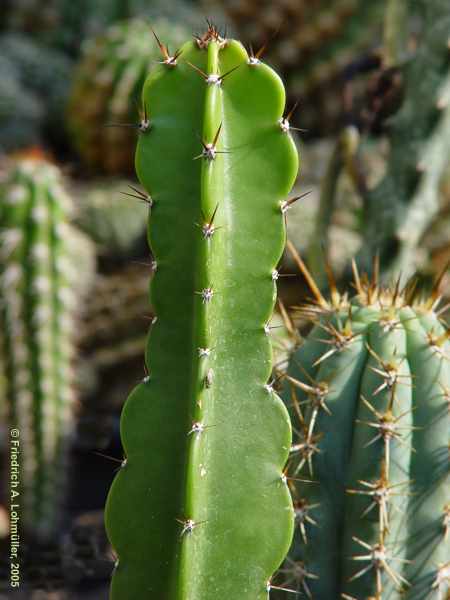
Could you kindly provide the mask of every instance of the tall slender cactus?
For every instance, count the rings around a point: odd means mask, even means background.
[[[67,455],[74,424],[75,382],[74,363],[76,319],[81,291],[85,289],[92,263],[91,247],[88,241],[68,223],[72,203],[63,188],[58,169],[42,160],[26,160],[17,164],[0,187],[0,226],[2,230],[0,245],[0,369],[4,377],[4,397],[10,426],[19,430],[20,478],[18,489],[22,530],[42,541],[51,539],[59,533],[67,471]]]
[[[121,434],[126,458],[111,488],[106,511],[107,530],[118,557],[110,595],[115,600],[155,598],[171,600],[266,599],[271,588],[270,578],[288,550],[293,530],[292,505],[283,470],[289,451],[291,434],[288,415],[270,383],[271,353],[269,321],[276,296],[277,265],[285,242],[284,214],[291,202],[285,199],[297,175],[298,159],[284,114],[285,93],[278,75],[254,57],[249,57],[240,42],[223,39],[212,24],[205,34],[186,44],[173,56],[163,50],[163,59],[146,80],[136,162],[138,176],[153,204],[148,234],[157,265],[150,294],[156,317],[149,337],[146,362],[149,375],[134,389],[122,413]]]

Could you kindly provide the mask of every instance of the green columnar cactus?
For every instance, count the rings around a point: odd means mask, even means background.
[[[142,86],[150,68],[160,55],[148,23],[138,20],[130,20],[113,25],[101,36],[85,44],[84,55],[75,78],[68,107],[68,124],[81,157],[89,167],[111,173],[127,173],[133,170],[133,152],[135,144],[135,133],[132,127],[113,126],[133,122],[137,117],[137,102]],[[153,24],[155,29],[171,50],[175,50],[186,38],[187,34],[183,26],[159,19]]]
[[[62,188],[58,169],[44,162],[27,160],[16,164],[1,187],[0,226],[2,230],[0,245],[0,367],[4,375],[4,397],[11,427],[20,430],[19,444],[21,469],[18,502],[20,506],[21,524],[25,530],[41,539],[52,538],[58,531],[68,445],[73,423],[74,385],[73,363],[77,299],[80,289],[85,285],[80,276],[88,267],[90,257],[82,243],[88,243],[66,222],[71,203]]]
[[[277,264],[285,242],[284,213],[292,201],[284,200],[295,180],[298,164],[297,153],[283,114],[285,98],[281,81],[269,67],[248,56],[241,43],[223,39],[212,25],[206,34],[182,46],[179,60],[169,56],[147,79],[142,98],[150,119],[142,123],[136,158],[137,176],[154,201],[148,234],[157,265],[150,291],[156,319],[152,327],[147,350],[148,376],[134,389],[123,410],[121,428],[125,459],[111,489],[106,508],[106,527],[118,558],[112,582],[113,600],[139,598],[210,600],[221,598],[266,599],[271,588],[270,577],[288,551],[293,529],[292,505],[283,470],[291,444],[288,414],[268,381],[271,370],[270,318],[276,295]]]
[[[437,288],[427,300],[414,299],[413,287],[380,288],[376,282],[360,278],[355,267],[356,296],[350,300],[339,294],[331,280],[332,301],[327,303],[316,289],[317,304],[305,308],[303,314],[313,318],[314,327],[292,359],[287,376],[286,401],[290,403],[298,436],[292,445],[289,472],[297,480],[292,486],[298,526],[289,558],[283,570],[286,584],[296,582],[297,588],[311,598],[325,600],[332,598],[394,600],[445,599],[450,591],[450,545],[448,541],[450,522],[449,438],[450,434],[450,332],[442,323]]]
[[[382,263],[393,273],[414,271],[417,247],[424,233],[439,210],[439,183],[449,163],[450,141],[450,51],[449,47],[450,13],[448,3],[444,0],[419,0],[407,4],[410,18],[414,18],[422,25],[416,51],[404,68],[404,99],[400,109],[390,121],[390,153],[385,176],[377,186],[367,194],[366,203],[368,207],[365,250],[368,256],[380,248]]]

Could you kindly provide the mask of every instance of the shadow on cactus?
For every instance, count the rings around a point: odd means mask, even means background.
[[[207,32],[182,46],[176,55],[166,53],[145,82],[142,100],[148,114],[139,138],[136,159],[138,178],[153,202],[148,235],[157,266],[150,291],[155,316],[147,345],[147,375],[127,400],[121,418],[121,435],[126,457],[110,491],[106,509],[106,524],[110,540],[118,556],[111,586],[111,599],[216,600],[220,598],[266,600],[273,586],[270,578],[288,551],[293,531],[292,503],[283,470],[292,444],[288,413],[269,382],[272,360],[269,322],[276,297],[277,265],[285,244],[285,212],[293,202],[285,200],[297,175],[298,156],[284,117],[285,93],[280,78],[268,66],[250,57],[239,42],[223,38],[212,24]]]
[[[332,598],[394,600],[444,599],[449,591],[450,529],[449,441],[450,425],[450,332],[442,318],[449,305],[440,308],[439,280],[429,296],[420,297],[413,281],[401,288],[399,279],[395,285],[384,287],[378,281],[376,260],[372,280],[360,275],[353,263],[355,295],[351,298],[339,293],[330,272],[331,301],[321,295],[298,256],[297,260],[310,282],[315,302],[301,308],[301,316],[312,322],[312,330],[293,356],[286,376],[285,401],[289,405],[296,434],[289,463],[297,526],[293,546],[279,575],[282,582],[310,598],[325,600]]]

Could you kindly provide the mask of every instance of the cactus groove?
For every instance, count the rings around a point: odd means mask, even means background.
[[[295,581],[298,589],[317,600],[327,600],[331,598],[393,600],[443,599],[448,597],[450,549],[449,537],[450,332],[441,321],[442,312],[438,308],[440,298],[437,285],[429,298],[416,298],[414,286],[383,288],[376,283],[377,267],[372,281],[360,277],[355,266],[356,296],[350,300],[339,294],[331,278],[332,301],[327,303],[317,291],[317,304],[304,309],[303,314],[313,318],[314,328],[293,357],[287,377],[286,399],[292,406],[298,437],[292,448],[289,473],[311,482],[298,482],[292,487],[298,527],[287,564],[286,583]]]
[[[106,507],[106,528],[118,557],[111,587],[111,599],[215,600],[219,598],[268,599],[271,576],[286,555],[293,532],[292,502],[283,472],[291,442],[288,413],[268,382],[271,371],[271,345],[268,324],[277,294],[274,273],[285,243],[283,205],[297,175],[298,157],[291,135],[280,126],[285,102],[284,88],[278,76],[267,65],[250,60],[241,43],[223,39],[212,25],[204,35],[184,45],[176,61],[164,57],[145,82],[142,102],[150,122],[140,135],[136,157],[138,179],[153,200],[148,238],[158,266],[151,287],[151,299],[156,317],[149,336],[146,361],[149,375],[135,388],[122,411],[121,432],[126,459],[112,486]]]

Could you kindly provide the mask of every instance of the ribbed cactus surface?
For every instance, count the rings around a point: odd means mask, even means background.
[[[250,59],[240,42],[222,39],[212,25],[206,34],[183,46],[178,61],[169,56],[147,79],[142,98],[150,119],[139,139],[136,160],[138,177],[153,201],[148,237],[157,263],[150,294],[156,317],[149,337],[147,353],[148,375],[133,391],[124,408],[120,429],[126,458],[111,488],[106,511],[106,526],[118,558],[112,582],[112,599],[215,600],[219,598],[267,599],[271,586],[270,577],[288,551],[293,529],[292,505],[283,470],[292,443],[288,415],[270,383],[271,363],[270,319],[276,295],[276,268],[285,242],[284,217],[287,196],[297,173],[298,157],[283,116],[285,97],[281,80],[268,66]]]
[[[68,108],[68,124],[81,157],[88,166],[111,173],[127,173],[133,171],[133,156],[136,139],[136,130],[130,125],[137,120],[139,104],[139,96],[146,77],[154,63],[160,59],[159,51],[148,22],[141,20],[128,20],[113,25],[102,35],[85,43],[84,54],[75,77]],[[158,20],[151,24],[173,52],[185,39],[187,34],[182,26],[163,20]]]
[[[305,314],[313,319],[313,329],[292,359],[287,378],[286,400],[291,406],[297,438],[292,446],[289,473],[298,480],[292,486],[296,511],[297,529],[294,543],[284,569],[285,581],[312,599],[326,600],[331,598],[393,600],[448,599],[450,554],[449,533],[450,484],[449,473],[450,399],[450,332],[442,322],[437,290],[427,299],[414,299],[413,286],[384,288],[359,276],[355,270],[356,295],[350,300],[333,290],[332,302],[326,302],[319,294],[315,305],[305,308]]]
[[[0,225],[1,229],[0,254],[0,366],[4,379],[4,395],[10,426],[19,430],[20,472],[19,497],[21,524],[26,531],[40,538],[49,538],[57,534],[64,486],[68,442],[72,427],[75,396],[73,367],[75,322],[79,292],[85,287],[83,262],[90,257],[84,246],[85,240],[67,224],[71,201],[63,190],[59,171],[47,162],[26,160],[17,164],[1,187]]]

